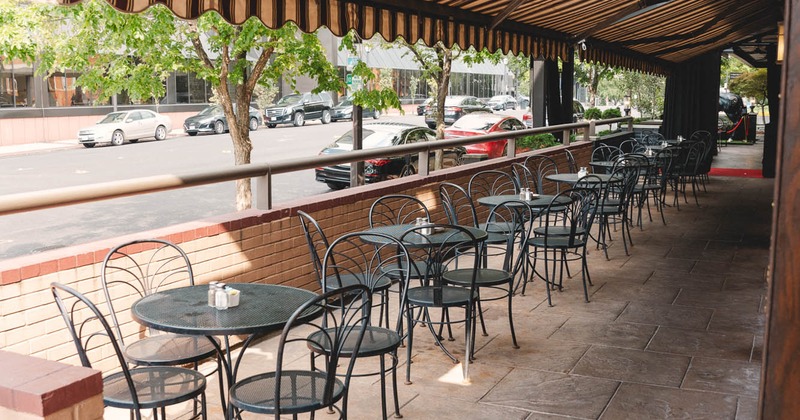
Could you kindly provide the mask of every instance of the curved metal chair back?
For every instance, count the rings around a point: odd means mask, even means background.
[[[540,194],[544,194],[546,190],[549,192],[555,191],[556,192],[560,191],[559,183],[548,181],[546,177],[552,174],[558,174],[558,166],[554,159],[550,158],[549,156],[537,155],[531,155],[524,160],[524,165],[528,168],[535,178],[537,186],[536,193]]]
[[[280,336],[274,371],[260,374],[237,380],[230,389],[229,418],[233,418],[234,409],[259,413],[272,414],[279,420],[281,414],[293,414],[311,412],[330,407],[342,400],[345,408],[350,379],[356,358],[352,357],[347,363],[343,351],[358,353],[370,318],[371,294],[366,285],[353,285],[333,290],[311,299],[296,309],[286,324]],[[318,370],[303,370],[288,366],[295,363],[298,352],[307,351],[312,346],[332,349],[325,360],[325,366]],[[312,321],[306,319],[313,313],[322,314]],[[303,325],[303,334],[298,334],[296,329]],[[341,416],[346,419],[346,412]]]
[[[637,140],[633,139],[628,139],[623,141],[622,141],[619,146],[620,151],[624,154],[631,153],[635,153],[635,147],[640,144]]]
[[[369,213],[369,227],[410,224],[414,224],[417,218],[422,217],[427,218],[430,222],[430,214],[428,209],[422,201],[413,196],[397,194],[382,196],[374,202],[370,208]]]
[[[534,219],[538,216],[525,202],[517,200],[509,200],[498,204],[491,209],[486,219],[485,228],[490,235],[494,233],[503,234],[507,237],[502,263],[502,269],[512,274],[515,278],[519,271],[524,268],[524,258],[528,255],[525,251],[525,244],[534,225]]]
[[[551,246],[550,241],[559,246],[571,247],[585,245],[588,239],[598,206],[599,192],[593,187],[585,188],[581,187],[564,191],[556,195],[551,201],[544,213],[544,243],[545,247]],[[558,234],[552,234],[548,229],[554,229],[565,225],[570,228],[566,235],[561,236],[562,230],[558,229]],[[570,201],[564,205],[565,198]]]
[[[645,146],[660,145],[665,139],[663,135],[657,132],[649,132],[643,137],[642,142]]]
[[[506,172],[495,170],[487,170],[478,172],[471,177],[467,189],[468,194],[474,201],[481,197],[503,195],[511,195],[518,194],[519,188],[516,181],[513,176]]]
[[[138,298],[146,296],[165,288],[194,285],[194,279],[191,265],[188,255],[177,245],[167,241],[158,239],[143,239],[130,241],[112,248],[106,256],[101,267],[101,280],[110,316],[118,339],[124,346],[124,339],[114,306],[114,302],[118,299],[133,295]]]
[[[619,148],[605,144],[601,144],[596,147],[592,152],[591,161],[612,161],[616,159],[621,153]]]
[[[318,280],[322,282],[322,259],[329,246],[329,242],[324,232],[315,219],[307,213],[301,211],[297,211],[297,215],[300,220],[309,250],[309,252]]]
[[[529,188],[533,193],[538,193],[539,189],[536,177],[531,171],[528,167],[521,163],[515,162],[511,164],[511,170],[518,185],[522,188]]]
[[[82,366],[92,368],[90,353],[100,356],[99,347],[110,344],[119,367],[119,373],[114,373],[104,376],[104,403],[109,406],[131,410],[132,418],[141,419],[140,409],[155,409],[183,402],[205,394],[206,380],[204,375],[192,370],[175,367],[146,367],[130,369],[120,346],[121,339],[115,336],[114,330],[94,303],[81,293],[70,287],[54,282],[50,287],[52,294],[76,349]],[[202,400],[202,410],[205,414],[205,399],[203,395]],[[140,401],[140,395],[147,395],[147,401]],[[127,387],[127,393],[122,390]]]
[[[569,149],[565,149],[565,153],[566,159],[568,166],[568,172],[573,173],[577,172],[579,169],[573,154]]]
[[[439,194],[448,223],[456,225],[469,226],[478,227],[478,216],[473,201],[465,189],[458,185],[447,182],[443,182],[439,184]]]

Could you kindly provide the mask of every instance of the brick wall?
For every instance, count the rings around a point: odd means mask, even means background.
[[[366,229],[368,225],[368,210],[374,199],[390,193],[403,193],[416,196],[429,206],[433,222],[446,222],[438,195],[438,182],[446,181],[465,186],[471,175],[480,170],[491,169],[510,170],[511,159],[495,159],[434,172],[426,178],[412,177],[387,181],[373,185],[339,191],[294,201],[268,211],[251,210],[88,244],[22,257],[0,261],[0,348],[11,352],[79,365],[74,346],[70,341],[49,289],[50,283],[56,281],[66,284],[84,293],[105,311],[105,304],[100,281],[100,265],[111,247],[131,239],[160,238],[179,244],[189,255],[198,285],[219,280],[227,283],[258,282],[281,284],[314,290],[318,288],[301,227],[295,212],[302,210],[314,216],[331,240],[345,233]],[[587,166],[591,153],[591,143],[579,142],[569,146],[580,166]],[[563,145],[541,151],[555,158],[562,170],[567,168]],[[125,334],[137,335],[141,329],[126,316]],[[101,370],[113,368],[115,360],[109,358],[94,367]],[[524,161],[525,154],[512,160]]]

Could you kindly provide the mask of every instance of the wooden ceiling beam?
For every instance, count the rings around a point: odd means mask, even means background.
[[[509,15],[515,11],[525,0],[511,0],[504,10],[494,17],[491,23],[490,22],[489,30],[492,30],[505,20],[507,19]]]

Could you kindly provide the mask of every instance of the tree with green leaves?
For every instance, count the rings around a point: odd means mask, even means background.
[[[763,119],[764,109],[768,103],[767,69],[761,69],[756,69],[752,71],[746,72],[734,79],[730,80],[728,87],[730,91],[744,97],[754,98],[756,105],[760,106]]]
[[[745,63],[741,60],[732,55],[724,54],[721,56],[720,71],[720,87],[728,87],[728,83],[732,78],[734,79],[741,74],[747,73],[753,70],[753,67]]]
[[[80,74],[75,83],[103,100],[124,91],[135,101],[157,100],[165,94],[165,81],[172,72],[190,72],[209,82],[228,121],[233,144],[235,165],[250,163],[252,145],[249,135],[249,108],[256,86],[274,84],[283,77],[293,87],[296,76],[305,75],[318,81],[315,91],[337,90],[342,86],[335,68],[328,60],[324,50],[316,35],[300,33],[292,23],[277,29],[269,29],[254,17],[239,25],[231,25],[215,12],[206,13],[194,22],[181,20],[165,7],[155,6],[140,14],[128,14],[117,11],[101,0],[89,0],[67,7],[10,0],[5,1],[1,14],[3,22],[18,19],[6,17],[14,12],[21,20],[14,25],[36,34],[25,41],[25,37],[3,38],[3,45],[14,43],[17,47],[3,46],[0,54],[7,58],[39,62],[39,73],[48,74],[69,69]],[[239,210],[250,208],[253,202],[250,179],[237,180],[236,205]]]
[[[587,88],[589,106],[593,107],[597,105],[597,98],[599,85],[601,80],[607,80],[614,76],[615,72],[613,68],[603,64],[584,61],[578,61],[578,57],[576,53],[575,58],[576,63],[579,63],[575,66],[574,73],[575,81]]]
[[[405,47],[408,53],[419,66],[423,77],[434,91],[430,92],[434,100],[432,111],[433,118],[436,122],[436,139],[444,139],[444,116],[445,100],[449,92],[450,79],[453,60],[460,59],[469,66],[487,61],[497,64],[502,60],[503,56],[501,52],[491,53],[485,50],[477,51],[473,49],[467,50],[461,50],[457,46],[449,47],[438,41],[433,47],[429,47],[420,41],[414,44],[410,44],[400,38],[396,43]],[[436,153],[434,168],[441,169],[443,152],[439,149]]]
[[[647,118],[659,118],[663,112],[665,91],[665,77],[626,70],[617,70],[612,78],[601,80],[597,90],[609,98],[620,102],[626,96],[630,96],[631,107],[639,110],[642,117]]]

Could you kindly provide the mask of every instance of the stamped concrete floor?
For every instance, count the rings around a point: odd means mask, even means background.
[[[764,330],[765,272],[768,262],[773,180],[712,177],[707,192],[699,193],[700,207],[691,201],[666,210],[667,226],[655,219],[632,231],[634,246],[626,257],[618,232],[609,248],[610,260],[606,260],[602,252],[592,249],[588,258],[592,281],[589,304],[584,301],[580,275],[564,280],[564,290],[553,292],[553,306],[548,306],[542,281],[530,283],[526,294],[513,297],[513,313],[520,349],[512,349],[504,303],[495,302],[484,305],[488,336],[477,335],[475,360],[470,366],[470,382],[462,382],[461,365],[454,365],[432,342],[431,336],[423,326],[416,329],[410,386],[399,380],[401,412],[405,419],[665,419],[669,418],[755,420]],[[353,378],[349,400],[350,419],[380,419],[380,385],[377,377]],[[240,376],[273,368],[276,338],[262,341],[248,350]],[[732,167],[725,154],[760,153],[760,146],[728,146],[716,160],[723,167]],[[212,418],[221,418],[216,382],[212,379],[209,389]],[[459,356],[463,356],[463,329],[455,330],[456,340],[445,344]],[[360,359],[356,370],[375,369],[378,360]],[[308,362],[306,354],[297,355],[297,364]],[[404,348],[399,367],[405,372]],[[316,418],[334,418],[320,411]]]

